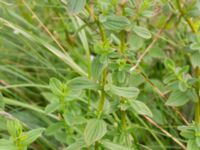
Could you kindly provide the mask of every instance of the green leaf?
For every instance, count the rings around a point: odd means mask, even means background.
[[[179,81],[178,84],[179,89],[182,93],[183,92],[187,91],[187,83],[183,82],[184,81]]]
[[[100,144],[104,145],[102,146],[109,150],[135,150],[133,148],[129,148],[122,145],[117,144],[109,141],[104,141],[106,140],[100,142],[102,143]]]
[[[200,125],[198,124],[196,124],[195,128],[196,126],[195,131],[195,138],[196,144],[200,149]]]
[[[150,39],[152,37],[150,31],[147,29],[143,27],[139,26],[134,26],[133,29],[134,32],[139,36],[145,39]]]
[[[198,100],[198,96],[196,90],[193,88],[192,88],[188,90],[187,93],[188,97],[194,102],[197,102]]]
[[[57,130],[59,131],[55,132],[54,137],[55,135],[56,140],[62,143],[66,143],[67,139],[68,136],[70,136],[66,134],[66,131],[62,130]]]
[[[45,107],[45,113],[49,114],[50,113],[54,112],[55,111],[59,108],[59,104],[60,105],[58,101],[54,101],[56,102],[53,102],[49,104]]]
[[[194,139],[195,137],[195,130],[194,132],[195,128],[193,125],[188,125],[190,126],[180,126],[179,125],[178,130],[182,131],[180,133],[181,136],[187,139]]]
[[[200,147],[197,146],[195,140],[192,139],[188,141],[187,144],[187,150],[199,150],[200,148]]]
[[[131,50],[137,50],[141,48],[142,48],[142,47],[144,44],[144,39],[139,36],[135,34],[132,34],[129,39],[128,42],[128,43],[130,46]]]
[[[64,122],[60,121],[61,122],[53,123],[46,129],[45,134],[48,135],[53,135],[59,130],[64,127],[65,123],[64,125]]]
[[[0,92],[0,111],[1,109],[4,110],[5,104],[4,99],[2,94]]]
[[[195,68],[198,67],[200,67],[200,52],[196,52],[192,54],[191,59],[192,66]]]
[[[78,13],[83,10],[84,7],[86,3],[86,0],[67,0],[68,4],[67,2],[68,6],[68,8],[71,13]]]
[[[107,126],[105,122],[103,120],[99,119],[92,119],[90,120],[89,120],[84,131],[84,139],[86,143],[87,146],[89,146],[95,142],[99,140],[106,134],[107,130]]]
[[[0,139],[0,150],[18,150],[18,149],[14,144],[12,141],[4,139]]]
[[[76,90],[89,89],[93,90],[97,89],[96,90],[98,89],[98,85],[97,84],[90,80],[85,77],[79,77],[75,78],[69,81],[68,84],[68,85],[71,89]]]
[[[139,93],[139,89],[135,87],[120,87],[110,84],[106,84],[104,88],[106,92],[111,92],[113,94],[127,98],[135,98],[137,97]]]
[[[50,92],[42,92],[42,95],[47,101],[51,103],[55,101],[59,101],[59,98],[57,96]]]
[[[26,132],[25,131],[21,137],[20,137],[22,140],[23,145],[28,145],[34,142],[37,138],[41,136],[41,135],[44,130],[44,128],[37,128],[39,129],[34,129],[30,131]]]
[[[106,63],[101,63],[100,61],[100,57],[95,57],[92,62],[91,73],[92,76],[94,80],[98,80],[100,77],[102,72],[106,65],[104,64]]]
[[[64,98],[64,101],[68,102],[66,101],[72,101],[80,97],[81,93],[81,90],[79,89],[75,89],[77,90],[69,90],[67,94]]]
[[[180,69],[179,71],[178,69],[178,75],[182,75],[188,72],[190,68],[188,65],[186,66],[185,66],[181,68]]]
[[[55,78],[51,78],[49,84],[51,90],[55,95],[59,96],[63,95],[62,88],[63,85],[60,80],[59,80]]]
[[[182,92],[178,90],[174,91],[170,94],[170,95],[166,103],[166,105],[173,106],[181,106],[187,103],[190,99],[187,95],[187,93],[186,92]]]
[[[124,83],[127,78],[127,75],[125,71],[123,69],[122,71],[118,71],[117,74],[117,79],[118,83]]]
[[[164,62],[165,66],[170,69],[173,70],[174,70],[176,66],[175,65],[174,61],[170,59],[166,59]]]
[[[70,145],[65,149],[63,150],[80,150],[84,147],[86,146],[84,140],[80,139],[82,140],[79,140],[74,143]]]
[[[142,115],[146,115],[150,117],[153,117],[153,115],[151,111],[147,106],[146,104],[140,101],[134,100],[131,102],[131,106],[136,113]]]
[[[20,136],[22,133],[22,126],[19,120],[13,119],[11,120],[7,120],[7,129],[10,135],[15,138]]]
[[[64,114],[64,119],[66,123],[70,126],[78,125],[79,123],[79,125],[82,124],[86,123],[88,121],[82,116],[80,116],[67,113],[68,114]]]
[[[111,30],[118,32],[125,29],[131,24],[129,20],[127,20],[129,19],[123,16],[109,15],[111,16],[101,16],[100,18],[100,22],[104,24],[102,25],[104,25],[106,29]]]
[[[200,43],[192,43],[190,46],[191,49],[194,50],[200,50]]]
[[[154,11],[146,10],[144,11],[143,11],[141,15],[145,17],[150,18],[154,16],[155,15]]]

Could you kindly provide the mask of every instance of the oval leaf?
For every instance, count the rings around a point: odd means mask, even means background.
[[[104,16],[100,18],[100,22],[103,23],[103,24],[105,27],[107,29],[119,32],[120,31],[124,29],[130,25],[131,24],[127,17],[121,16],[112,15],[110,16]]]
[[[146,39],[150,39],[152,37],[150,31],[147,29],[143,27],[139,26],[134,26],[133,31],[139,36]]]
[[[133,101],[131,104],[131,106],[137,114],[144,115],[146,115],[150,117],[153,117],[153,115],[151,111],[147,106],[146,104],[140,101],[134,100]]]
[[[102,72],[106,65],[104,64],[106,64],[104,60],[104,63],[101,63],[100,61],[100,57],[95,57],[92,62],[91,71],[92,76],[94,80],[98,80],[100,77]]]
[[[76,78],[75,78],[69,81],[68,84],[69,87],[74,90],[91,89],[93,90],[98,89],[98,85],[92,81],[88,79],[85,77],[78,77]]]
[[[93,120],[89,120],[84,131],[84,138],[87,145],[88,146],[89,146],[95,142],[99,140],[105,135],[107,131],[107,127],[105,122],[103,120],[99,119],[91,119]]]
[[[106,90],[104,91],[111,92],[113,94],[127,98],[135,98],[137,97],[139,93],[139,89],[135,87],[119,87],[111,84],[107,84],[104,89]]]
[[[186,92],[182,92],[178,90],[177,91],[173,91],[170,95],[166,103],[166,105],[173,106],[181,106],[187,103],[190,99],[188,97]]]

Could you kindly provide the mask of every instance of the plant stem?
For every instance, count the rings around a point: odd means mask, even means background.
[[[195,122],[198,124],[200,124],[200,100],[198,100],[195,104]]]
[[[124,53],[125,49],[125,31],[121,31],[120,34],[121,41],[120,46],[120,52],[123,53]]]
[[[103,88],[101,91],[101,95],[100,100],[98,106],[97,117],[100,118],[103,108],[105,101],[105,92]],[[107,71],[106,67],[103,72],[102,83],[102,87],[104,88],[106,81]]]
[[[163,26],[157,33],[154,37],[152,41],[146,48],[144,51],[139,57],[136,63],[133,67],[130,68],[130,71],[132,71],[136,69],[140,64],[143,59],[146,55],[151,49],[160,37],[160,36],[163,32],[166,27],[172,18],[174,16],[172,15],[173,14],[169,15],[168,19],[166,21]]]
[[[145,119],[149,121],[147,122],[149,122],[155,126],[159,129],[167,136],[173,140],[175,142],[184,150],[186,150],[186,149],[185,145],[180,142],[177,138],[172,135],[167,131],[157,124],[157,123],[147,116],[144,116]],[[165,147],[162,148],[167,149]]]
[[[98,150],[98,142],[95,142],[95,150]]]
[[[197,32],[193,24],[190,19],[185,16],[185,13],[181,6],[180,2],[182,1],[180,0],[176,0],[177,7],[182,16],[188,24],[194,34],[195,33]]]
[[[122,115],[122,121],[121,119],[122,123],[122,129],[125,130],[126,128],[126,111],[124,110],[121,111]]]
[[[190,19],[185,16],[185,13],[182,7],[181,8],[180,0],[176,0],[177,5],[178,9],[182,16],[185,20],[189,26],[191,30],[194,34],[197,34],[197,30],[195,28],[193,23]],[[200,99],[198,98],[197,102],[195,104],[195,123],[200,124]],[[200,71],[199,67],[198,67],[194,69],[195,74],[198,79],[200,76]],[[197,91],[199,91],[200,86],[198,83],[197,87]]]
[[[103,87],[101,91],[101,97],[98,105],[97,116],[99,118],[100,118],[103,108],[105,101],[105,94],[104,87],[106,83],[107,72],[107,68],[106,67],[103,71],[102,79],[101,84],[102,84],[101,86]],[[97,23],[97,25],[99,29],[103,44],[104,46],[107,42],[106,34],[104,29],[100,23],[99,20],[95,19]]]
[[[97,25],[99,29],[102,40],[103,44],[105,44],[107,40],[105,32],[99,21],[97,19],[96,23],[97,21]]]
[[[200,99],[198,98],[197,102],[195,104],[195,122],[198,124],[200,124]],[[199,78],[200,76],[200,70],[198,66],[195,70],[196,77]],[[200,84],[198,82],[197,87],[197,92],[198,92],[200,88]]]

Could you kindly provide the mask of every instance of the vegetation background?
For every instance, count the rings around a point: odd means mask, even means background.
[[[200,21],[200,0],[195,0],[0,0],[0,137],[0,150],[137,150],[200,150],[200,101],[199,97],[200,81],[200,37],[199,33]]]

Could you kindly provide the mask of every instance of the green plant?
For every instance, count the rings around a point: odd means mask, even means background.
[[[0,0],[0,93],[0,145],[0,149],[21,150],[29,149],[38,150],[56,149],[71,150],[151,150],[169,150],[173,149],[196,150],[200,149],[199,138],[200,112],[199,90],[200,62],[200,40],[199,31],[200,23],[199,19],[200,5],[200,0],[176,0],[172,1],[166,0],[71,0],[47,0],[43,1],[37,0],[30,1],[20,0],[12,0],[4,1]]]
[[[20,122],[17,120],[12,118],[7,120],[7,129],[10,135],[10,138],[8,139],[0,139],[0,149],[3,150],[7,149],[12,150],[26,150],[29,145],[33,142],[40,136],[44,129],[40,128],[34,129],[27,132],[23,132],[22,126]]]

